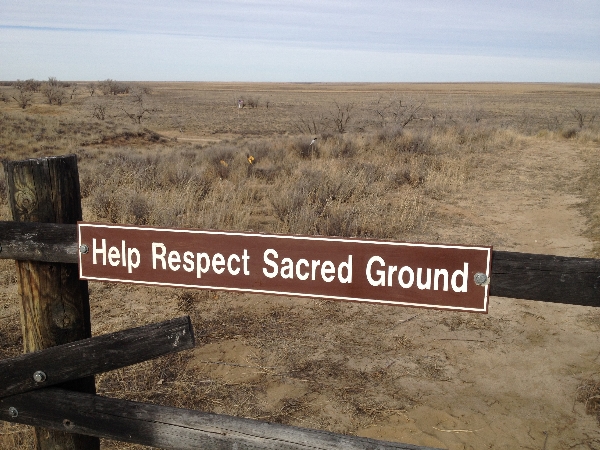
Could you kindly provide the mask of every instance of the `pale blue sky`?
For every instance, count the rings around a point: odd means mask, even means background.
[[[54,77],[66,80],[96,80],[110,78],[123,80],[356,82],[367,81],[515,81],[600,82],[600,0],[549,0],[367,1],[345,0],[325,1],[292,0],[170,1],[82,1],[0,0],[0,80]]]

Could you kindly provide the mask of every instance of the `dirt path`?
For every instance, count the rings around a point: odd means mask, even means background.
[[[402,383],[404,388],[420,397],[419,407],[360,431],[362,435],[451,449],[482,448],[509,449],[600,449],[600,428],[594,417],[585,414],[582,404],[576,401],[577,390],[583,381],[600,371],[600,314],[591,308],[491,297],[489,315],[484,319],[453,315],[444,319],[430,315],[406,329],[407,335],[422,334],[412,345],[428,347],[432,353],[442,355],[447,381],[432,383],[407,378]],[[571,184],[584,168],[577,153],[568,143],[541,145],[527,144],[494,157],[488,156],[484,165],[474,169],[464,193],[455,204],[445,206],[441,214],[454,217],[456,226],[435,230],[441,241],[454,242],[483,239],[502,250],[586,257],[593,244],[582,235],[586,222],[575,206],[581,200],[571,193]]]

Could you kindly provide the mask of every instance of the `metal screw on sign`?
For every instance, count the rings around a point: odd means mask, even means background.
[[[486,274],[479,272],[474,275],[474,283],[480,286],[485,286],[489,284],[490,279]]]
[[[47,378],[45,372],[41,371],[37,371],[33,374],[33,378],[35,382],[40,383],[45,382]]]
[[[18,415],[18,411],[17,409],[13,407],[9,407],[8,412],[10,417],[12,418],[16,418]]]
[[[88,245],[84,244],[82,244],[79,248],[80,252],[83,254],[85,254],[89,252],[89,248]]]

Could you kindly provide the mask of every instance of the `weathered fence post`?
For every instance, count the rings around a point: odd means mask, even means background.
[[[88,286],[86,281],[79,281],[77,264],[16,261],[19,292],[21,296],[21,317],[24,351],[26,353],[90,337],[91,333]],[[4,166],[13,220],[19,222],[67,223],[73,224],[82,219],[79,182],[76,155],[5,162]],[[42,450],[90,450],[99,449],[99,438],[37,428],[35,432],[37,449]],[[94,377],[89,377],[64,384],[64,388],[95,394]]]

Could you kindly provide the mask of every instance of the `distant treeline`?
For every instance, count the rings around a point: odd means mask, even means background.
[[[42,86],[44,82],[32,78],[27,80],[5,81],[0,81],[0,86],[7,86],[24,85],[28,91],[33,92],[39,91]],[[63,87],[69,87],[75,83],[72,82],[64,81],[60,81],[53,77],[50,77],[48,81],[49,83]]]
[[[0,86],[11,87],[22,89],[27,92],[39,92],[44,84],[48,84],[57,87],[67,88],[77,85],[77,82],[63,81],[58,80],[54,77],[49,77],[47,81],[42,81],[31,78],[26,80],[6,81],[0,81]],[[110,79],[107,79],[102,81],[86,83],[88,87],[93,93],[96,89],[106,95],[128,94],[132,87],[128,84]]]

